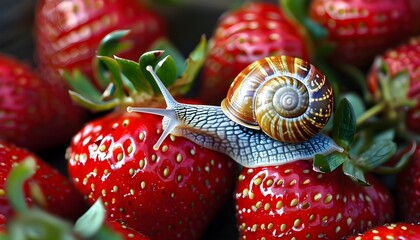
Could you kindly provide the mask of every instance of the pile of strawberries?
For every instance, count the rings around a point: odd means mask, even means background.
[[[0,55],[0,215],[0,239],[299,239],[420,239],[420,86],[420,1],[414,0],[281,0],[277,3],[267,2],[244,3],[225,12],[215,24],[212,36],[196,39],[197,45],[188,56],[183,56],[170,41],[167,32],[170,24],[160,12],[159,4],[153,1],[123,0],[39,0],[35,15],[36,66],[32,67],[10,56]],[[165,107],[159,90],[145,69],[146,65],[153,65],[166,86],[180,102],[219,105],[236,75],[249,64],[265,56],[286,55],[305,59],[324,72],[334,88],[336,103],[334,119],[324,130],[345,152],[274,166],[250,168],[239,166],[228,156],[202,147],[189,140],[171,135],[156,150],[153,146],[162,134],[162,117],[149,114],[126,112],[127,106],[150,107]],[[50,156],[52,151],[58,151],[67,161],[63,163],[62,159],[45,161],[38,156]],[[65,169],[56,168],[65,164]]]

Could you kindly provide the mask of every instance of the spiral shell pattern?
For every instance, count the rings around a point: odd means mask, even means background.
[[[332,88],[324,75],[311,64],[301,59],[287,56],[273,56],[256,61],[243,70],[233,81],[226,97],[222,103],[222,109],[227,116],[234,121],[249,128],[260,129],[272,138],[284,142],[302,142],[316,135],[327,123],[333,111],[333,93]]]

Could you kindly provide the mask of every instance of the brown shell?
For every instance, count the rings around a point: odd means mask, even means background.
[[[273,56],[256,61],[244,69],[233,81],[226,97],[221,104],[224,112],[230,119],[242,125],[255,129],[260,129],[273,138],[283,142],[302,142],[316,135],[327,123],[333,111],[333,93],[332,88],[324,75],[312,65],[302,59],[286,56]]]

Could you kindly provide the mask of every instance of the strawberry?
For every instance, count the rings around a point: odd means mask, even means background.
[[[14,215],[14,211],[10,205],[7,197],[8,191],[5,186],[7,177],[11,169],[17,164],[28,157],[34,158],[36,163],[36,172],[28,181],[25,186],[24,191],[26,203],[30,205],[38,204],[49,212],[71,220],[76,220],[87,208],[83,197],[72,184],[70,180],[65,177],[59,172],[41,159],[29,151],[4,141],[0,140],[0,180],[0,222],[4,222]],[[40,195],[34,195],[29,188],[35,185],[39,187],[43,196],[41,199],[35,197]]]
[[[417,100],[419,103],[420,97],[420,36],[412,38],[402,45],[389,49],[381,55],[377,57],[377,59],[369,71],[367,78],[369,89],[377,102],[383,101],[390,94],[387,92],[402,92],[389,101],[394,104],[402,99]],[[418,102],[408,113],[405,121],[408,129],[416,133],[420,133],[420,128],[418,125],[418,110],[420,106]]]
[[[413,240],[420,239],[420,224],[411,223],[413,224],[407,223],[396,223],[392,224],[387,224],[373,228],[369,230],[362,234],[348,238],[348,240],[365,240],[386,239],[396,239]]]
[[[74,138],[68,151],[69,167],[69,173],[78,188],[92,203],[99,198],[103,200],[110,218],[123,221],[126,225],[147,235],[154,239],[169,239],[174,237],[185,239],[198,239],[203,233],[208,223],[215,215],[217,211],[228,198],[233,184],[233,163],[223,155],[200,147],[186,139],[175,137],[165,140],[161,148],[157,151],[153,150],[153,144],[158,140],[161,130],[161,118],[150,114],[120,113],[116,112],[93,121],[86,125]]]
[[[406,39],[411,35],[420,34],[418,15],[420,12],[420,2],[415,0],[371,0],[367,1],[353,0],[349,1],[339,0],[315,0],[311,2],[309,9],[311,19],[325,28],[328,33],[326,40],[333,45],[334,48],[329,58],[335,63],[346,63],[361,67],[366,67],[371,64],[375,55],[379,54],[388,48]]]
[[[114,85],[110,96],[104,99],[100,93],[89,94],[70,92],[74,99],[88,107],[106,110],[110,107],[113,111],[88,123],[74,137],[67,151],[68,171],[75,185],[91,203],[100,198],[104,203],[107,215],[110,220],[123,222],[126,226],[142,233],[153,239],[200,239],[212,219],[230,196],[233,190],[234,176],[234,165],[231,159],[225,155],[199,146],[187,139],[173,136],[165,140],[159,149],[155,150],[153,147],[160,137],[162,131],[162,118],[151,114],[129,113],[126,110],[127,105],[142,106],[162,106],[159,89],[154,90],[151,84],[155,83],[151,75],[146,75],[145,66],[155,66],[157,73],[162,74],[162,78],[171,90],[179,93],[188,89],[189,82],[197,73],[204,59],[203,51],[206,45],[204,39],[187,60],[182,59],[186,69],[177,80],[175,62],[171,56],[162,57],[163,51],[153,51],[142,54],[138,63],[121,58],[101,57],[100,61],[109,67],[109,75]],[[92,102],[85,99],[93,96]],[[124,75],[126,81],[122,81]]]
[[[0,139],[15,143],[20,146],[25,147],[37,152],[43,150],[56,146],[67,144],[71,138],[83,124],[86,119],[83,111],[70,101],[64,89],[52,85],[41,80],[38,73],[25,64],[11,57],[4,55],[0,55],[0,93],[1,97],[0,104]]]
[[[149,238],[143,234],[128,227],[122,223],[117,221],[109,221],[105,223],[115,232],[118,233],[122,236],[122,240],[130,240],[134,239],[139,240],[150,240],[150,238]]]
[[[305,39],[298,26],[287,19],[277,4],[259,2],[261,3],[248,3],[243,5],[236,9],[226,12],[219,21],[214,31],[207,58],[203,67],[202,74],[200,92],[200,96],[205,102],[218,105],[225,96],[230,84],[239,72],[251,63],[261,58],[274,55],[289,55],[309,60],[309,50]]]
[[[117,1],[111,0],[100,1],[70,0],[41,0],[38,5],[35,17],[36,33],[35,31],[37,55],[39,66],[50,81],[62,81],[57,72],[58,69],[65,69],[71,71],[74,69],[79,69],[93,80],[92,62],[95,58],[97,48],[101,40],[104,36],[112,31],[120,29],[131,29],[130,33],[126,38],[132,47],[127,51],[120,56],[134,60],[138,60],[140,54],[146,50],[154,40],[164,35],[165,24],[159,15],[136,0],[121,0]]]
[[[410,159],[410,162],[406,168],[397,175],[396,194],[397,192],[397,204],[401,220],[405,221],[414,222],[420,222],[420,146],[417,146],[413,154]]]
[[[393,201],[392,197],[388,190],[368,174],[367,179],[371,183],[369,187],[358,185],[338,170],[327,173],[320,173],[313,171],[311,161],[302,161],[271,167],[243,168],[238,179],[235,196],[236,202],[237,222],[241,239],[274,239],[282,237],[289,239],[300,239],[315,238],[336,239],[365,230],[392,220],[394,216]]]

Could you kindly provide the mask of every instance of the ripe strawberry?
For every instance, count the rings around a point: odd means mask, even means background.
[[[28,66],[11,57],[0,55],[0,97],[0,139],[12,142],[20,146],[29,148],[33,151],[40,151],[52,147],[68,143],[73,135],[79,130],[85,120],[84,112],[74,105],[66,95],[68,95],[63,89],[42,81],[37,73]]]
[[[270,167],[261,167],[253,169],[244,168],[239,176],[236,189],[236,206],[238,226],[241,239],[276,239],[282,237],[289,239],[302,239],[315,238],[336,239],[365,230],[372,227],[392,220],[394,216],[392,195],[376,180],[372,177],[367,176],[368,181],[373,185],[367,187],[356,184],[339,170],[324,174],[312,171],[312,161],[298,161],[293,163]]]
[[[190,239],[199,239],[209,223],[223,204],[230,196],[234,181],[232,161],[224,155],[200,147],[191,141],[178,137],[173,137],[166,139],[159,150],[153,150],[153,146],[158,139],[162,130],[161,118],[156,116],[147,114],[123,113],[117,111],[89,123],[75,136],[68,150],[69,173],[78,189],[93,203],[99,198],[103,200],[110,219],[123,221],[127,226],[141,232],[154,239],[171,239],[175,238]]]
[[[154,12],[136,0],[121,0],[117,1],[111,0],[98,1],[72,0],[41,0],[37,8],[35,21],[36,31],[36,47],[39,61],[39,65],[43,70],[45,75],[61,82],[61,78],[57,77],[57,69],[66,69],[70,71],[74,69],[79,69],[93,80],[93,75],[91,67],[96,54],[96,50],[102,38],[107,34],[115,30],[124,29],[131,29],[130,34],[125,38],[131,43],[132,48],[120,56],[137,61],[139,57],[150,45],[154,41],[158,38],[164,35],[165,27],[162,19]]]
[[[402,72],[407,71],[408,73],[407,77],[410,78],[407,81],[409,86],[407,93],[403,92],[408,96],[399,96],[398,99],[406,98],[411,99],[415,99],[418,101],[417,106],[408,112],[406,120],[406,125],[408,129],[416,133],[420,133],[420,127],[418,123],[418,110],[420,106],[419,99],[420,101],[420,36],[412,38],[406,43],[394,48],[389,49],[380,56],[378,58],[375,64],[373,64],[368,74],[367,78],[370,92],[373,94],[377,101],[381,101],[384,96],[381,91],[381,77],[383,82],[392,82],[397,80],[401,81],[401,77],[399,77]]]
[[[310,5],[310,17],[316,22],[325,27],[328,33],[327,40],[335,47],[329,59],[335,62],[352,64],[358,66],[367,66],[372,63],[374,57],[390,47],[406,39],[411,35],[420,34],[418,15],[420,12],[420,2],[415,0],[374,0],[367,1],[353,0],[349,1],[339,0],[313,0]]]
[[[139,232],[134,230],[134,229],[128,227],[122,223],[117,221],[109,221],[105,223],[113,230],[113,231],[122,235],[122,239],[125,240],[130,240],[134,239],[139,240],[150,240],[150,238]]]
[[[288,55],[298,57],[305,59],[309,59],[309,51],[303,35],[299,30],[299,27],[287,19],[277,4],[265,3],[248,3],[234,10],[232,10],[224,14],[218,23],[214,32],[206,61],[203,67],[200,92],[200,96],[205,102],[213,104],[219,104],[226,94],[231,82],[241,70],[254,61],[264,57],[275,55]]]
[[[398,174],[397,179],[396,189],[397,195],[397,204],[400,216],[403,221],[416,222],[420,222],[420,146],[417,146],[415,151],[411,157],[409,165],[402,171]]]
[[[82,195],[78,192],[68,179],[55,169],[29,151],[4,141],[0,140],[0,162],[1,166],[0,171],[0,223],[3,219],[8,220],[14,213],[14,211],[10,205],[7,196],[8,192],[4,185],[9,172],[19,162],[28,157],[33,157],[35,160],[37,165],[36,172],[31,179],[29,179],[25,186],[24,192],[26,197],[27,205],[38,204],[49,212],[71,220],[76,220],[79,216],[83,214],[87,206]],[[30,193],[29,186],[31,184],[35,184],[40,187],[41,192],[44,197],[44,201],[36,201]]]
[[[411,223],[413,224],[407,223],[396,223],[394,224],[386,224],[382,226],[379,226],[369,230],[362,234],[348,238],[348,240],[366,240],[387,239],[394,239],[415,240],[420,239],[420,224]]]

